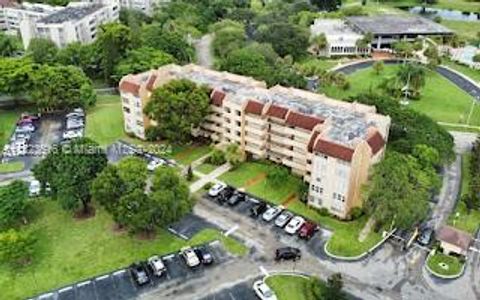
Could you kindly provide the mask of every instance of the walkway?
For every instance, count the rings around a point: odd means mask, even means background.
[[[202,173],[194,171],[195,176],[196,175],[200,175],[200,179],[197,180],[197,181],[190,185],[190,193],[194,193],[200,190],[203,186],[212,181],[216,181],[216,178],[227,172],[231,169],[231,165],[229,163],[225,163],[210,173],[206,175]]]
[[[203,66],[203,67],[212,68],[213,64],[213,57],[211,51],[211,43],[213,39],[213,37],[211,34],[207,34],[203,36],[202,35],[201,39],[196,42],[195,41],[195,46],[197,58],[197,64]]]

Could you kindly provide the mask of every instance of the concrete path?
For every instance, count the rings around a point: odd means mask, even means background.
[[[201,177],[201,178],[192,184],[190,186],[190,193],[194,193],[198,191],[205,185],[209,182],[214,181],[216,181],[216,177],[217,178],[231,169],[231,165],[227,163],[225,163],[210,173]]]
[[[212,68],[214,60],[211,51],[211,43],[213,39],[213,38],[212,34],[207,34],[203,36],[202,37],[202,38],[195,43],[195,47],[197,56],[197,64],[203,66],[203,67]]]

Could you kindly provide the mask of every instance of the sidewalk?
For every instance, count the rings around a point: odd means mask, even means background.
[[[209,182],[214,181],[216,181],[216,178],[227,172],[231,169],[231,165],[227,163],[225,163],[210,173],[201,177],[201,178],[192,184],[190,186],[190,192],[193,193],[197,192],[199,190],[205,185]]]

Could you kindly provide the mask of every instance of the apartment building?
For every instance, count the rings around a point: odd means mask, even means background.
[[[106,5],[83,2],[72,2],[66,7],[54,13],[38,19],[23,19],[20,24],[20,30],[24,47],[27,48],[31,39],[36,37],[50,39],[60,48],[64,47],[68,44],[73,42],[90,43],[95,40],[99,26],[104,23],[116,21],[119,17],[119,8],[118,4]]]
[[[325,96],[298,89],[276,86],[268,89],[265,83],[254,79],[229,73],[210,70],[194,65],[181,66],[168,65],[155,70],[135,75],[127,75],[121,81],[119,87],[121,94],[125,124],[125,131],[145,139],[145,129],[154,124],[143,113],[143,109],[148,102],[154,89],[172,80],[179,79],[187,79],[210,88],[211,112],[200,126],[192,131],[193,135],[209,137],[216,143],[238,143],[246,155],[256,158],[268,159],[291,168],[292,172],[302,177],[310,186],[308,200],[309,205],[319,208],[326,208],[333,214],[341,218],[346,218],[353,207],[361,206],[360,186],[366,182],[370,167],[382,158],[389,132],[390,118],[376,113],[375,107],[356,103],[348,103],[331,99]]]
[[[18,34],[20,27],[20,22],[25,19],[36,20],[48,16],[48,15],[63,9],[65,7],[57,6],[52,6],[44,4],[39,3],[35,3],[23,2],[21,4],[14,2],[4,1],[0,6],[0,29],[5,31],[9,34],[15,35]]]

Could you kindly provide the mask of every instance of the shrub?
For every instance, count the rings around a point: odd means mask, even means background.
[[[350,216],[351,220],[355,220],[359,218],[364,215],[364,212],[362,208],[358,207],[354,207],[350,212]]]
[[[329,216],[330,214],[327,208],[321,207],[323,208],[318,209],[319,214],[322,216]]]
[[[225,153],[222,151],[218,149],[214,149],[212,152],[212,153],[207,159],[207,163],[218,166],[224,164],[226,161]]]

